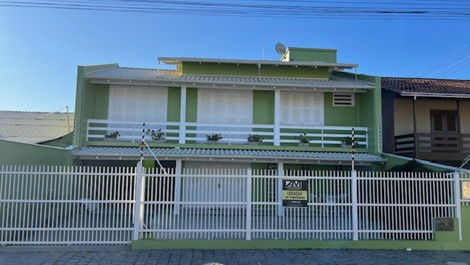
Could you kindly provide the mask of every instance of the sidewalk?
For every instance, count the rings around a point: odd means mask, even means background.
[[[72,247],[0,247],[0,265],[59,265],[63,264],[78,265],[123,264],[134,264],[183,265],[222,264],[226,265],[237,264],[261,265],[316,264],[410,264],[414,265],[425,264],[470,265],[470,252],[458,251],[426,251],[384,250],[160,250],[132,251],[126,246],[119,247],[109,246],[76,246]]]

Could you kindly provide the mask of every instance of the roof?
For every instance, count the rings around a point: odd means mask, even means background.
[[[454,97],[470,97],[470,80],[441,79],[421,78],[410,78],[388,77],[383,77],[381,80],[382,88],[406,96],[406,95],[413,96],[436,96],[447,97],[445,96]]]
[[[278,66],[282,65],[293,66],[329,67],[344,68],[357,68],[359,64],[336,63],[332,63],[317,61],[296,61],[290,62],[270,60],[252,60],[230,59],[206,58],[180,57],[158,57],[159,61],[169,64],[179,64],[183,62],[211,63],[217,63],[240,64],[246,64],[269,65],[274,65]]]
[[[161,83],[165,85],[196,85],[212,87],[216,85],[219,86],[228,86],[267,87],[309,88],[328,89],[372,89],[376,87],[374,83],[348,78],[333,76],[329,79],[299,78],[275,77],[259,77],[237,76],[203,75],[178,74],[173,70],[152,69],[138,68],[117,67],[94,71],[86,73],[85,77],[89,79],[102,80],[102,82],[137,80],[149,82],[150,84]]]
[[[50,113],[44,112],[33,112],[11,111],[0,111],[0,139],[28,143],[41,143],[59,138],[69,133],[73,130],[74,120],[74,113],[64,113],[54,112]]]
[[[343,152],[318,152],[296,151],[257,150],[245,149],[213,149],[191,148],[151,148],[156,156],[162,159],[173,159],[177,158],[188,159],[194,158],[234,160],[248,160],[246,159],[261,161],[272,160],[307,161],[344,161],[346,162],[351,161],[351,153]],[[118,157],[122,159],[140,159],[140,148],[134,147],[84,147],[71,153],[74,156],[83,159],[117,159]],[[381,157],[367,153],[355,153],[355,162],[383,162],[386,160]],[[150,151],[146,150],[145,157],[151,157]]]

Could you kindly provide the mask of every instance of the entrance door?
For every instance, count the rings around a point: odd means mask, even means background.
[[[455,152],[459,150],[459,132],[458,115],[457,111],[437,110],[431,110],[430,114],[431,118],[431,147],[433,152],[439,151],[440,152]]]

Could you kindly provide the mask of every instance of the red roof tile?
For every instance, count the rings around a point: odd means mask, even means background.
[[[381,80],[382,88],[391,91],[398,93],[404,92],[415,93],[424,93],[447,94],[470,94],[470,80],[441,79],[419,78],[406,78],[386,77],[382,77]]]

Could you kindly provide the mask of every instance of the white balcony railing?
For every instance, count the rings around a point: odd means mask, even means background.
[[[263,137],[262,144],[269,144],[274,145],[275,141],[275,137],[279,137],[279,143],[282,145],[297,145],[301,135],[307,139],[310,146],[325,147],[343,147],[354,137],[355,146],[359,148],[367,148],[368,144],[368,131],[367,127],[323,126],[299,126],[281,125],[279,130],[276,134],[274,125],[262,124],[212,124],[192,122],[185,123],[183,133],[180,133],[180,128],[183,128],[179,122],[164,122],[160,123],[148,122],[130,122],[91,119],[87,121],[86,141],[140,142],[143,134],[147,142],[192,143],[247,144],[257,144],[248,141],[249,135]],[[222,138],[216,142],[208,140],[207,135],[219,134]],[[161,137],[154,137],[157,133]],[[152,138],[152,130],[155,134]]]

